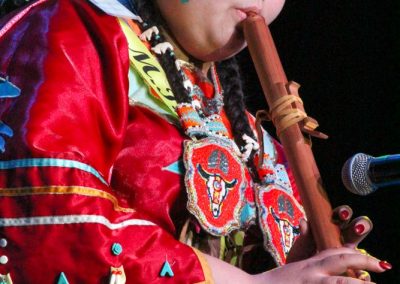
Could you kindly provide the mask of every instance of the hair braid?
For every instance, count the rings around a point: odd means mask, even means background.
[[[224,108],[231,125],[236,144],[241,148],[246,144],[242,137],[245,134],[254,139],[254,135],[249,123],[246,113],[242,88],[242,83],[240,77],[239,67],[235,57],[221,62],[216,65],[224,92]],[[191,103],[190,95],[183,85],[183,75],[175,68],[175,56],[167,54],[157,55],[161,65],[164,69],[177,103]],[[152,26],[163,26],[164,23],[152,0],[135,0],[137,11],[144,21],[143,30],[150,28]],[[150,42],[152,47],[165,40],[161,34],[157,37],[153,36]],[[248,166],[253,169],[252,159],[249,159]]]
[[[183,75],[176,69],[175,62],[176,58],[174,54],[164,53],[166,54],[156,55],[167,76],[169,82],[173,93],[177,102],[182,103],[184,102],[189,103],[191,100],[188,92],[183,85]],[[162,20],[159,14],[155,12],[156,8],[153,3],[153,1],[145,0],[136,0],[135,3],[139,14],[143,20],[142,29],[145,30],[153,26],[162,26]],[[165,41],[164,37],[160,33],[157,37],[153,36],[150,42],[151,46],[153,47],[160,43]]]
[[[231,124],[234,139],[239,148],[244,147],[246,143],[243,139],[243,135],[245,134],[256,140],[255,136],[250,126],[245,106],[241,78],[238,64],[236,58],[234,57],[218,63],[217,65],[219,77],[223,88],[225,92],[224,95],[224,108],[227,116]],[[247,162],[247,165],[254,179],[257,181],[258,177],[257,170],[253,162],[253,158],[256,152],[252,152]]]
[[[239,147],[246,145],[241,136],[245,134],[254,139],[255,138],[247,117],[246,112],[242,87],[242,82],[240,78],[239,66],[235,57],[230,58],[230,59],[217,63],[218,72],[224,92],[224,108],[231,125],[235,141]]]

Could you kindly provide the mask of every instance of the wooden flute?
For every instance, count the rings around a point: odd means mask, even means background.
[[[305,114],[298,92],[299,85],[294,82],[288,82],[280,60],[272,37],[263,17],[251,12],[243,23],[243,29],[250,53],[256,69],[261,85],[269,107],[269,115],[277,130],[277,134],[282,144],[290,166],[293,172],[295,180],[315,241],[318,251],[330,248],[342,247],[339,228],[332,221],[332,209],[322,184],[321,177],[314,158],[308,138],[310,135],[324,138],[328,137],[314,129],[319,125],[316,121]]]

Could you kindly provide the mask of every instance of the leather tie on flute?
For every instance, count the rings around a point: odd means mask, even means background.
[[[275,47],[272,37],[263,17],[251,12],[243,23],[243,29],[250,53],[252,58],[270,110],[270,116],[276,128],[279,139],[282,144],[290,166],[293,172],[300,195],[318,250],[342,247],[339,228],[332,221],[332,209],[322,185],[321,177],[309,144],[303,134],[315,136],[321,138],[327,138],[327,136],[315,130],[318,125],[316,121],[305,114],[302,102],[297,92],[299,85],[293,82],[288,82]]]

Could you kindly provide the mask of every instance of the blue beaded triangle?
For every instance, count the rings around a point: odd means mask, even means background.
[[[173,277],[174,275],[174,274],[168,261],[165,261],[160,274],[161,277],[167,277],[165,276]]]
[[[65,274],[63,273],[65,272],[61,272],[61,273],[58,280],[57,284],[69,284],[68,280],[67,279]]]
[[[8,78],[4,78],[0,77],[0,98],[14,98],[19,96],[21,91],[20,89],[9,81],[8,82]]]

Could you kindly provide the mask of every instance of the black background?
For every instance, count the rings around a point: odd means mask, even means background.
[[[350,204],[357,215],[368,215],[374,222],[374,230],[361,245],[370,253],[393,264],[393,270],[379,275],[373,274],[373,280],[378,283],[400,283],[400,203],[400,186],[383,189],[366,197],[360,197],[347,192],[342,185],[340,175],[342,165],[353,154],[361,152],[376,156],[388,154],[400,154],[400,86],[400,42],[397,30],[400,25],[400,0],[313,0],[288,0],[284,10],[276,21],[270,26],[289,80],[294,80],[302,85],[300,92],[308,114],[319,121],[321,131],[330,135],[330,139],[323,141],[314,140],[313,148],[325,185],[333,206],[344,204]],[[246,50],[240,54],[248,95],[248,103],[252,111],[265,108],[264,99],[253,68],[249,62],[249,56]],[[0,16],[13,8],[12,0],[0,1],[4,5],[0,10]]]
[[[367,249],[369,253],[392,263],[394,269],[379,275],[373,273],[373,280],[378,283],[400,283],[400,186],[385,188],[365,197],[357,196],[346,191],[342,184],[340,174],[342,166],[349,157],[360,152],[375,156],[390,154],[400,154],[400,68],[400,45],[398,29],[400,25],[399,0],[381,1],[366,0],[288,1],[283,11],[277,20],[270,26],[288,78],[301,84],[300,94],[304,102],[307,113],[318,120],[322,131],[331,137],[327,140],[313,140],[313,150],[323,178],[325,186],[333,206],[349,203],[357,215],[368,215],[374,223],[374,229],[360,247]],[[247,49],[240,56],[249,96],[247,100],[252,111],[265,108],[264,98],[253,67],[249,63]]]

